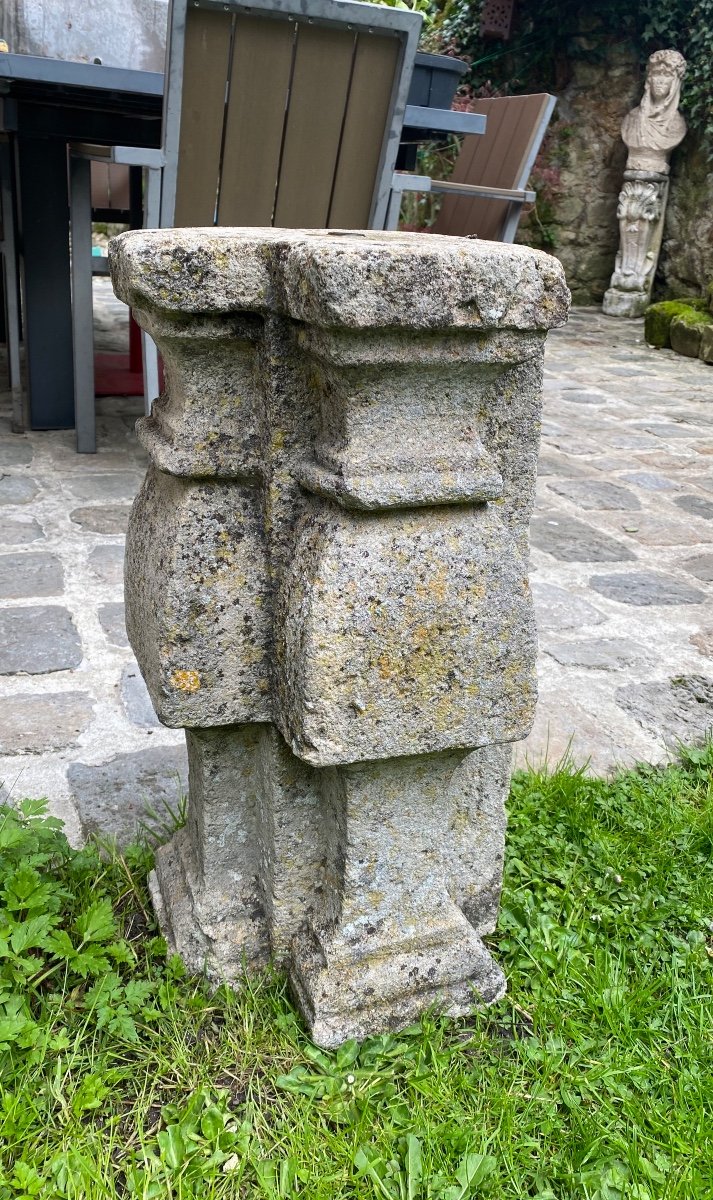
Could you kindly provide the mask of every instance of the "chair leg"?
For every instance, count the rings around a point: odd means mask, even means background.
[[[157,348],[149,335],[142,331],[142,344],[144,371],[144,405],[146,415],[150,415],[152,404],[159,394],[160,388]],[[145,176],[144,228],[150,229],[159,228],[162,173],[160,169],[146,168]]]
[[[154,229],[159,228],[162,173],[161,168],[145,168],[145,190],[144,229]]]
[[[402,191],[392,187],[390,194],[384,229],[389,230],[397,230],[400,214],[402,198]]]
[[[522,202],[511,202],[508,207],[508,211],[503,225],[500,240],[504,243],[513,243],[517,232],[522,211],[523,206]]]
[[[91,188],[89,160],[70,155],[70,207],[73,347],[75,387],[75,422],[78,453],[96,453],[96,439],[91,252]]]
[[[153,402],[158,396],[160,391],[158,357],[158,352],[155,344],[148,334],[142,331],[143,368],[144,372],[144,406],[146,415],[150,415]]]
[[[0,142],[0,209],[3,234],[2,255],[5,314],[5,331],[8,359],[8,372],[12,408],[11,427],[13,432],[23,433],[25,426],[24,400],[22,390],[20,356],[20,310],[18,280],[18,266],[15,237],[16,215],[14,202],[12,148],[9,142]]]

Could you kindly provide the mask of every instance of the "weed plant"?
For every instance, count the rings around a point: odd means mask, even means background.
[[[141,846],[124,853],[70,848],[58,825],[36,801],[0,809],[0,1200],[177,1200],[302,1197],[306,1200],[524,1200],[710,1200],[713,1194],[713,746],[683,752],[679,763],[663,769],[641,768],[605,783],[573,769],[518,774],[513,782],[503,905],[492,947],[509,978],[507,999],[464,1020],[447,1020],[432,1012],[412,1028],[325,1053],[310,1045],[290,1004],[282,977],[267,972],[234,994],[186,976],[157,933],[144,884],[152,853]]]

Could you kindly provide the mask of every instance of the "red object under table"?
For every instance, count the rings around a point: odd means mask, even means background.
[[[144,393],[141,345],[141,330],[131,316],[129,330],[129,353],[98,353],[94,355],[95,396],[115,395],[139,396]]]

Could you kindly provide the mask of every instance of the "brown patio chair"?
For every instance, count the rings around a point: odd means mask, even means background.
[[[457,236],[476,236],[489,240],[513,243],[524,203],[534,201],[535,193],[527,190],[528,180],[554,108],[556,97],[548,94],[481,99],[473,104],[472,110],[487,117],[484,135],[465,137],[450,180],[433,180],[428,177],[396,172],[387,228],[396,228],[402,191],[437,192],[444,195],[440,211],[431,232]]]
[[[87,161],[90,156],[147,167],[146,228],[190,226],[259,226],[329,228],[383,228],[422,18],[410,10],[337,0],[171,0],[161,150],[77,148],[72,161],[72,245],[88,246]],[[78,450],[94,450],[94,392],[88,364],[91,360],[86,285],[75,277],[76,293],[82,300],[75,308],[74,335]],[[154,349],[144,339],[147,403],[158,394],[158,368]]]

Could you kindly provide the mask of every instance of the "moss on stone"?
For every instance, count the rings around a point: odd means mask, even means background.
[[[645,339],[648,344],[657,348],[667,348],[671,346],[670,335],[672,321],[676,318],[689,315],[693,318],[702,315],[704,324],[708,321],[709,313],[706,299],[692,297],[660,302],[649,306],[645,314]]]
[[[711,313],[707,310],[689,309],[673,318],[669,330],[671,348],[678,353],[690,357],[699,357],[703,330],[711,324]]]

